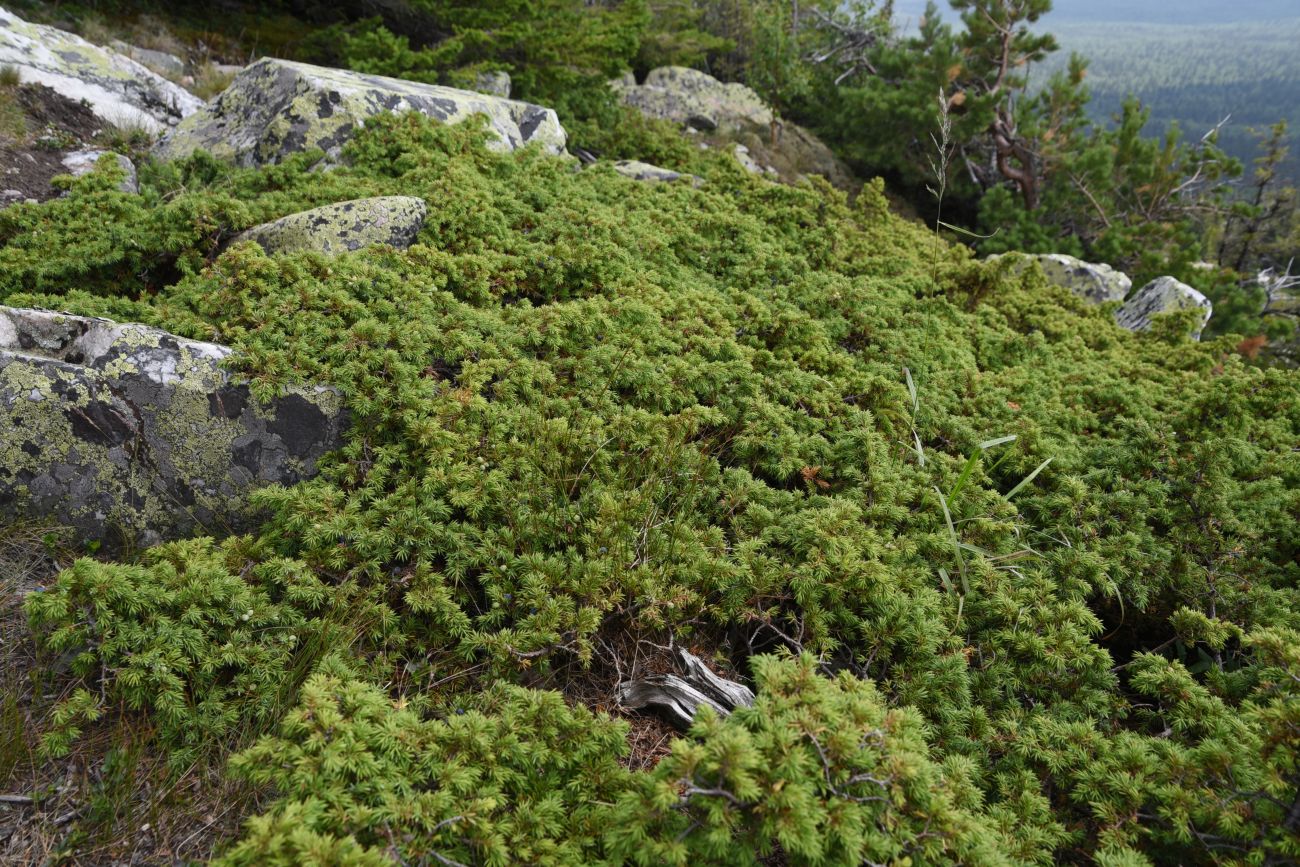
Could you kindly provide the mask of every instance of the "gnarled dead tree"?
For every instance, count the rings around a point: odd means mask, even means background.
[[[672,723],[682,730],[689,728],[698,709],[704,705],[710,706],[721,716],[727,716],[737,707],[753,705],[754,693],[742,684],[724,679],[713,672],[699,658],[680,647],[676,647],[675,654],[680,674],[660,674],[619,684],[620,703],[625,707],[635,709],[655,707],[663,711]]]

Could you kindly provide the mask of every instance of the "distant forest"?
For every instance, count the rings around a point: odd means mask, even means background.
[[[1104,23],[1150,23],[1172,25],[1197,25],[1268,21],[1297,16],[1296,0],[1148,0],[1054,0],[1052,12],[1048,20],[1050,26],[1062,21]],[[904,20],[919,18],[929,0],[894,0],[895,14]],[[951,14],[946,0],[936,0],[943,14]]]
[[[1171,122],[1177,122],[1187,137],[1199,137],[1226,118],[1218,139],[1227,152],[1245,162],[1248,170],[1257,153],[1257,139],[1250,130],[1263,130],[1283,118],[1291,124],[1292,155],[1286,167],[1289,178],[1300,180],[1300,147],[1296,147],[1300,117],[1300,16],[1278,21],[1185,26],[1156,24],[1048,22],[1045,28],[1056,35],[1062,47],[1040,73],[1041,79],[1065,64],[1071,51],[1090,58],[1088,82],[1093,97],[1090,112],[1099,122],[1117,113],[1127,94],[1134,93],[1152,110],[1151,131],[1163,132]]]

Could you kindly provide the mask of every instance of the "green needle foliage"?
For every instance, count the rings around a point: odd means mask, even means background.
[[[558,694],[501,685],[468,700],[445,720],[427,720],[371,685],[322,673],[304,685],[301,704],[284,718],[280,737],[268,737],[234,759],[233,770],[254,783],[273,785],[284,795],[270,813],[250,821],[247,837],[217,863],[225,866],[305,863],[387,864],[394,853],[409,862],[564,865],[596,862],[610,816],[609,801],[627,788],[631,774],[616,761],[626,752],[626,724],[567,705]]]
[[[31,596],[27,608],[32,626],[44,633],[44,645],[50,652],[70,654],[71,673],[87,681],[111,669],[114,700],[134,710],[147,710],[175,749],[172,758],[179,767],[192,762],[196,752],[238,728],[275,719],[296,685],[292,679],[304,653],[311,653],[320,625],[310,617],[327,599],[326,587],[300,563],[270,559],[256,567],[262,580],[252,584],[231,571],[229,558],[204,538],[148,550],[142,566],[113,567],[85,558],[62,574],[55,588]],[[59,724],[45,735],[42,747],[51,756],[65,755],[82,722],[94,720],[104,711],[104,703],[83,687],[58,709]]]
[[[756,658],[755,673],[760,695],[754,708],[739,710],[727,721],[702,711],[689,738],[677,741],[671,754],[621,802],[609,835],[619,860],[642,865],[757,864],[779,849],[792,864],[930,863],[1012,864],[1004,853],[1010,844],[991,823],[982,823],[962,806],[979,800],[961,763],[941,769],[928,757],[922,722],[913,712],[888,709],[875,688],[845,672],[833,680],[819,675],[814,659],[806,655],[798,659]]]
[[[234,170],[205,157],[143,169],[140,197],[115,191],[107,166],[71,184],[69,197],[0,211],[0,301],[135,318],[238,348],[231,365],[265,396],[289,382],[329,382],[343,393],[354,419],[347,443],[311,482],[257,494],[267,522],[250,536],[159,545],[136,563],[80,562],[27,604],[53,677],[69,697],[46,744],[57,753],[104,713],[148,719],[178,758],[240,752],[232,766],[271,794],[226,862],[255,863],[786,863],[1282,863],[1300,856],[1300,520],[1300,378],[1239,356],[1235,337],[1191,343],[1177,321],[1136,336],[1041,278],[936,242],[927,227],[892,216],[877,182],[851,202],[819,181],[786,187],[747,175],[724,156],[697,156],[702,184],[645,184],[536,153],[491,153],[480,130],[401,115],[366,124],[336,171],[309,173],[313,154],[262,170]],[[669,637],[718,652],[758,690],[758,704],[725,720],[703,718],[651,772],[627,771],[628,728],[593,711],[592,683],[636,637]],[[273,256],[228,239],[249,224],[327,202],[381,194],[422,195],[431,215],[412,249]]]

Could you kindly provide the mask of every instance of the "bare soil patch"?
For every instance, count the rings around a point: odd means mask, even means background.
[[[58,194],[49,181],[55,176],[68,173],[61,161],[66,153],[92,146],[103,135],[105,123],[85,104],[66,98],[47,86],[29,83],[0,90],[0,100],[6,102],[11,118],[8,127],[0,132],[0,207],[29,199],[44,201]]]

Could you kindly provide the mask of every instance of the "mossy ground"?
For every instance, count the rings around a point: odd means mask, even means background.
[[[311,155],[263,170],[232,170],[203,157],[142,171],[142,197],[115,192],[109,169],[74,184],[69,198],[0,212],[0,302],[141,320],[199,339],[232,342],[257,389],[320,381],[339,388],[356,420],[348,444],[313,482],[258,495],[270,518],[257,534],[158,547],[131,565],[82,562],[26,605],[61,703],[46,720],[44,748],[55,756],[124,721],[151,727],[147,750],[167,756],[182,779],[273,733],[234,763],[235,774],[270,793],[226,863],[438,861],[442,863],[848,863],[1259,862],[1300,853],[1288,812],[1298,789],[1300,646],[1300,379],[1237,355],[1237,338],[1191,344],[1178,317],[1139,337],[1031,272],[1015,275],[890,214],[880,188],[869,185],[852,203],[825,184],[777,185],[747,175],[725,155],[696,158],[703,185],[645,184],[532,152],[492,154],[474,130],[405,115],[372,123],[347,149],[344,168],[310,174]],[[612,687],[654,648],[682,641],[760,687],[759,709],[702,724],[650,773],[631,750]],[[411,250],[269,256],[252,244],[222,245],[245,227],[312,206],[376,195],[421,195],[431,213]]]

